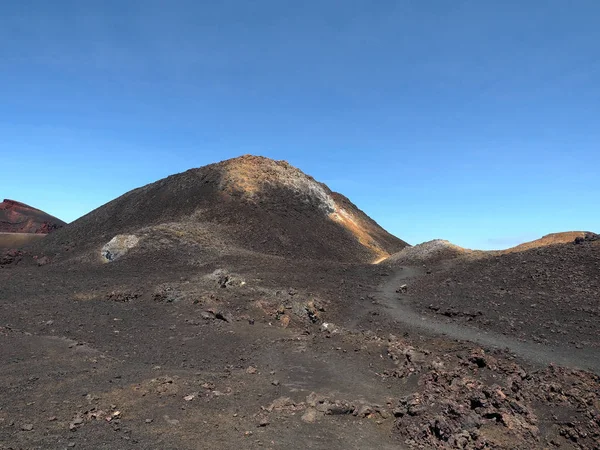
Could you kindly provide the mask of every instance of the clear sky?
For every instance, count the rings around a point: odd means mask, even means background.
[[[597,0],[463,1],[342,0],[132,1],[3,1],[0,8],[0,196],[21,200],[69,222],[123,193],[173,173],[247,153],[286,160],[347,196],[388,230],[412,244],[439,237],[470,248],[502,248],[552,232],[577,229],[600,231],[600,4]]]

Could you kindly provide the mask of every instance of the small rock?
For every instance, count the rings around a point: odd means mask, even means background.
[[[290,316],[288,315],[282,315],[280,319],[280,323],[283,328],[287,328],[289,326],[290,320]]]
[[[329,404],[326,409],[325,414],[330,415],[343,415],[350,414],[352,413],[354,409],[352,406],[345,403],[335,403],[333,404]]]
[[[259,422],[258,427],[265,427],[269,425],[271,423],[265,418],[264,418]]]
[[[312,393],[308,395],[306,399],[306,403],[311,407],[315,407],[319,404],[323,403],[328,399],[324,395],[315,393],[316,392],[310,392]]]
[[[232,323],[234,319],[231,313],[222,311],[218,311],[215,315],[216,318],[224,321],[230,323]]]
[[[81,417],[77,417],[73,419],[69,425],[69,429],[72,431],[76,431],[79,426],[80,426],[84,423],[84,419]]]
[[[356,410],[355,411],[355,415],[360,418],[364,418],[369,416],[374,413],[373,412],[373,408],[367,405],[363,405]]]
[[[302,415],[301,420],[307,423],[313,423],[315,422],[317,417],[317,411],[313,409],[309,409]]]
[[[21,430],[24,431],[32,431],[34,427],[33,428],[33,424],[27,423],[29,424],[24,424],[21,426]]]
[[[196,397],[197,393],[194,393],[190,394],[184,397],[184,400],[187,401],[191,401]]]
[[[279,380],[273,380],[271,384],[275,386],[279,386],[280,384]]]
[[[405,293],[407,290],[407,285],[405,284],[401,285],[396,291],[398,293]]]
[[[148,424],[153,422],[153,419],[146,419],[145,422],[146,423]]]
[[[339,329],[332,323],[322,323],[319,329],[320,329],[321,332],[326,332],[332,334],[338,333],[339,331]]]
[[[37,264],[38,266],[42,266],[46,265],[50,263],[50,259],[47,256],[43,256],[37,260]]]
[[[274,410],[281,410],[287,407],[291,407],[295,406],[294,402],[288,397],[280,397],[272,402],[266,409],[267,411],[271,412]]]
[[[250,366],[246,369],[246,373],[251,374],[255,374],[257,373],[257,369],[255,367],[251,366]]]

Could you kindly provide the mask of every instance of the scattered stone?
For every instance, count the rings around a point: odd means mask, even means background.
[[[285,314],[286,315],[281,316],[279,320],[280,320],[281,325],[283,328],[287,328],[289,326],[290,320],[291,320],[289,315]]]
[[[353,406],[345,402],[337,402],[331,403],[326,404],[325,413],[327,415],[345,415],[352,414],[354,410]]]
[[[301,420],[307,423],[314,423],[316,420],[317,416],[317,412],[316,410],[311,408],[312,409],[307,409],[305,413],[302,415]]]
[[[363,418],[368,417],[373,414],[374,411],[372,407],[368,405],[363,405],[354,410],[354,415],[360,418]]]
[[[272,402],[266,409],[269,412],[282,410],[288,408],[295,408],[295,404],[290,397],[280,397]]]
[[[114,411],[114,412],[110,414],[110,415],[106,417],[106,421],[109,422],[110,422],[114,419],[116,419],[120,417],[121,413],[120,411]]]
[[[45,256],[42,257],[37,259],[37,265],[39,266],[43,266],[48,264],[51,262],[49,257]]]
[[[76,431],[84,422],[84,421],[83,417],[77,416],[79,417],[76,417],[71,421],[69,425],[69,429],[72,431]]]
[[[270,423],[268,419],[264,418],[262,419],[261,419],[258,425],[258,427],[265,427],[269,425]]]
[[[233,315],[231,313],[222,311],[219,311],[215,313],[215,318],[222,320],[226,322],[231,323],[234,321]]]
[[[312,393],[307,396],[306,401],[307,405],[314,408],[319,404],[321,404],[328,400],[328,398],[322,394],[318,394],[314,392],[310,392]]]
[[[32,431],[34,427],[33,424],[29,423],[21,425],[21,430],[24,431]]]
[[[246,373],[251,374],[255,374],[257,373],[257,369],[255,367],[251,366],[250,366],[246,369]]]
[[[339,328],[333,324],[325,322],[324,324],[323,322],[319,328],[320,331],[323,332],[330,334],[335,334],[339,332]]]

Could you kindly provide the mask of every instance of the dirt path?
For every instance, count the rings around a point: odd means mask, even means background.
[[[546,365],[553,363],[558,365],[589,370],[600,375],[600,355],[592,349],[575,350],[571,348],[560,348],[528,342],[524,342],[501,334],[455,323],[441,321],[417,312],[407,300],[403,300],[396,290],[403,284],[410,284],[410,279],[420,275],[419,269],[410,267],[403,267],[390,277],[382,286],[378,296],[381,303],[388,307],[389,314],[395,319],[413,328],[429,333],[448,336],[453,339],[471,341],[484,346],[504,349],[508,349],[515,354],[535,364]]]

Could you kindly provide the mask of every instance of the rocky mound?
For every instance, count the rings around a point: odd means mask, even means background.
[[[205,248],[213,246],[239,248],[252,251],[295,258],[313,258],[352,262],[371,262],[398,251],[408,244],[389,234],[342,195],[333,192],[327,187],[285,162],[247,155],[174,175],[129,192],[82,217],[41,244],[46,253],[60,252],[66,248],[76,253],[83,250],[111,256],[124,253],[118,244],[124,242],[142,247],[150,241],[160,244],[170,241],[195,243]],[[161,238],[155,239],[159,231]]]
[[[5,199],[0,205],[0,233],[29,233],[46,234],[63,227],[66,223],[57,218],[30,206],[13,200]]]
[[[500,251],[503,253],[509,253],[522,251],[552,245],[570,243],[574,241],[578,238],[585,238],[586,235],[591,235],[592,233],[581,231],[571,231],[565,232],[553,233],[546,235],[539,239],[521,244],[506,250]]]
[[[411,265],[432,264],[455,259],[462,257],[468,257],[471,259],[489,257],[521,252],[529,250],[553,245],[569,243],[580,243],[598,240],[598,235],[594,233],[581,231],[571,231],[548,234],[539,239],[521,244],[517,246],[504,250],[493,250],[489,251],[465,249],[446,240],[438,239],[425,242],[411,247],[409,246],[397,253],[392,255],[383,261],[384,265],[394,266]]]
[[[484,252],[477,252],[460,247],[446,240],[436,239],[416,245],[412,247],[407,247],[387,258],[384,262],[385,265],[395,266],[408,265],[417,265],[429,263],[434,263],[454,259],[459,257]]]
[[[576,244],[581,244],[585,242],[589,242],[598,241],[600,240],[600,235],[595,233],[590,232],[586,232],[583,236],[577,236],[573,242]]]
[[[427,310],[449,317],[461,318],[481,327],[494,330],[514,336],[552,345],[568,344],[582,348],[600,347],[596,325],[600,317],[600,241],[593,239],[594,234],[588,233],[589,240],[579,239],[563,244],[548,245],[521,251],[516,251],[474,259],[462,258],[444,270],[438,268],[426,277],[409,286],[409,293]]]

